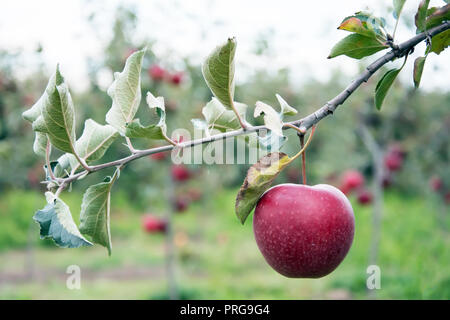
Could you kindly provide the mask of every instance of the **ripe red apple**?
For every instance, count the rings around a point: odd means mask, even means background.
[[[254,213],[253,225],[256,242],[259,248],[269,265],[282,275],[294,278],[317,278],[322,277],[330,273],[341,263],[351,246],[354,234],[354,214],[350,203],[344,194],[333,186],[322,184],[314,186],[291,184],[282,184],[274,187],[265,192],[259,200]]]
[[[400,155],[396,153],[389,153],[384,157],[384,161],[385,167],[391,171],[396,171],[400,170],[403,165],[403,157]]]
[[[167,227],[167,221],[150,214],[148,214],[143,217],[142,222],[143,227],[146,232],[151,233],[157,233],[161,232],[163,233],[166,231]]]
[[[182,164],[178,164],[180,165],[172,165],[171,170],[172,179],[175,181],[180,182],[182,182],[188,180],[191,176],[191,174],[188,168]]]
[[[150,155],[150,158],[157,161],[161,161],[166,159],[168,154],[165,152],[158,152],[160,153],[155,153]]]
[[[432,190],[437,192],[441,190],[443,186],[442,178],[441,180],[438,176],[434,176],[429,180],[429,184]]]
[[[342,181],[341,186],[345,191],[351,191],[360,187],[365,183],[364,177],[359,171],[355,170],[348,170],[343,173],[341,181]]]
[[[372,194],[368,191],[368,190],[364,189],[360,191],[357,198],[358,202],[363,205],[366,205],[371,203],[373,198]]]
[[[150,67],[148,71],[150,77],[155,81],[161,81],[165,78],[166,74],[166,73],[165,69],[164,69],[158,65],[155,64]]]
[[[391,154],[395,154],[401,157],[401,158],[405,158],[406,154],[407,154],[404,147],[402,145],[398,143],[394,143],[394,144],[389,145],[388,149],[388,153]]]
[[[182,72],[178,72],[176,73],[175,73],[171,75],[170,76],[170,82],[175,85],[179,85],[182,81],[183,77],[183,73]]]
[[[190,199],[188,197],[184,196],[177,196],[175,199],[174,204],[174,208],[176,211],[181,213],[182,212],[186,211],[188,208],[190,203]]]

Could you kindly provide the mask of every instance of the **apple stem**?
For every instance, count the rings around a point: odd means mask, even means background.
[[[305,186],[307,184],[306,173],[306,149],[302,154],[302,182]],[[302,134],[298,133],[298,134],[300,141],[301,149],[305,148],[304,147],[304,134]]]

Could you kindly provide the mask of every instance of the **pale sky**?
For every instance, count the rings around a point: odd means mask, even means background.
[[[237,64],[236,76],[238,84],[245,72],[254,68],[264,68],[272,70],[288,66],[293,72],[293,80],[300,82],[309,77],[326,80],[334,69],[340,69],[350,77],[356,76],[358,69],[357,61],[343,56],[330,60],[326,59],[331,46],[349,33],[336,29],[343,18],[360,10],[369,9],[376,15],[384,15],[386,7],[391,6],[392,0],[348,0],[344,1],[326,0],[319,1],[255,0],[189,0],[161,0],[141,1],[125,1],[137,9],[138,21],[135,39],[150,38],[156,41],[155,50],[160,57],[176,63],[181,57],[188,56],[198,63],[216,46],[231,36],[235,36],[238,43],[236,56]],[[40,42],[44,48],[44,59],[49,72],[59,62],[70,87],[81,91],[86,83],[87,70],[86,58],[99,56],[111,36],[112,22],[116,7],[124,1],[116,0],[102,0],[98,1],[76,0],[71,1],[51,0],[28,1],[22,0],[0,0],[0,48],[10,50],[22,50],[26,53],[32,53]],[[426,64],[421,84],[424,89],[440,88],[447,91],[450,86],[449,49],[439,55],[430,54]],[[271,34],[269,44],[270,57],[257,58],[253,53],[254,41],[260,34]],[[399,43],[414,35],[414,31],[408,29],[401,22],[396,38]],[[410,17],[417,7],[419,0],[407,0],[403,14]],[[412,84],[412,62],[401,75],[402,81]],[[86,21],[87,16],[94,11],[97,15],[98,28],[94,30]],[[25,73],[32,68],[35,61],[30,58],[16,69]],[[389,13],[387,30],[392,32],[393,18]],[[443,4],[443,0],[431,0],[430,6]],[[417,48],[415,55],[423,54],[424,46]],[[362,61],[366,65],[374,59],[369,57]]]

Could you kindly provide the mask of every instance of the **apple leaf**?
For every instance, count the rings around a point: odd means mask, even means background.
[[[415,21],[416,29],[417,27],[416,33],[419,33],[425,31],[426,27],[426,20],[427,12],[430,0],[422,0],[419,5],[417,12],[415,16]]]
[[[397,20],[399,18],[402,10],[406,1],[407,0],[393,0],[394,12],[394,16]]]
[[[368,37],[358,34],[351,34],[340,41],[332,48],[328,59],[333,58],[340,55],[345,55],[352,58],[359,59],[364,57],[369,56],[381,50],[388,48],[388,46],[381,43],[376,39]]]
[[[62,84],[64,80],[59,73],[54,73],[50,78],[48,83],[44,92],[35,104],[29,109],[22,113],[22,117],[26,120],[33,124],[42,114],[42,110],[44,106],[45,102],[48,98],[48,93],[54,86]],[[35,140],[33,146],[33,150],[36,154],[41,156],[45,156],[47,143],[48,139],[46,134],[41,132],[35,132]]]
[[[216,98],[225,106],[231,108],[234,98],[234,81],[235,65],[234,61],[236,46],[236,42],[234,38],[229,38],[226,43],[216,48],[207,58],[202,67],[203,76],[208,86]]]
[[[260,148],[261,146],[265,149],[270,152],[271,151],[278,151],[284,144],[287,140],[288,138],[285,136],[280,136],[277,134],[273,134],[272,131],[268,131],[265,136],[259,136],[258,134],[258,141]]]
[[[35,132],[35,139],[33,145],[33,149],[34,153],[40,156],[45,157],[48,139],[46,134],[41,132]]]
[[[235,208],[236,214],[241,223],[243,224],[256,205],[259,199],[266,190],[269,189],[272,183],[285,166],[290,163],[290,158],[284,153],[275,152],[267,154],[263,157],[255,164],[250,167],[244,182],[239,191],[236,198]]]
[[[281,111],[280,110],[280,114],[283,118],[284,115],[289,115],[289,116],[297,114],[297,110],[289,105],[279,94],[276,94],[276,97],[280,105]]]
[[[46,133],[48,138],[52,144],[54,146],[62,151],[72,153],[74,152],[74,143],[76,139],[75,132],[75,112],[71,96],[68,88],[60,72],[58,67],[56,71],[55,78],[60,80],[58,86],[56,82],[46,89],[47,94],[42,104],[41,114],[33,123],[33,130],[40,132]]]
[[[80,222],[80,232],[91,237],[92,241],[106,247],[110,256],[112,248],[111,242],[110,223],[111,193],[111,189],[118,175],[118,168],[112,178],[110,177],[105,178],[104,182],[91,186],[84,193],[81,207]]]
[[[228,109],[216,98],[214,97],[203,107],[202,112],[205,120],[199,119],[192,119],[191,121],[196,129],[204,130],[208,135],[210,130],[215,129],[219,131],[224,132],[228,130],[236,130],[241,128],[239,121],[236,116],[235,112]],[[247,105],[242,103],[234,102],[235,107],[241,117],[241,119],[245,120]]]
[[[435,53],[439,55],[443,50],[450,46],[450,30],[447,30],[443,32],[436,35],[432,38],[431,44],[430,51]]]
[[[148,91],[146,100],[150,109],[154,109],[159,117],[159,120],[157,124],[153,124],[148,126],[144,126],[141,124],[139,119],[136,119],[126,125],[126,130],[125,135],[130,138],[143,138],[159,140],[165,139],[167,128],[165,120],[166,115],[165,110],[164,97],[155,97]]]
[[[383,19],[377,18],[369,13],[365,12],[358,12],[354,15],[344,18],[343,20],[337,29],[348,31],[364,36],[371,38],[378,38],[382,40],[386,39],[385,33],[383,28],[385,24]]]
[[[116,129],[109,125],[101,125],[91,119],[85,120],[84,130],[80,138],[76,141],[75,148],[79,156],[83,159],[88,163],[97,160],[101,159],[107,150],[114,141],[119,135]]]
[[[376,85],[375,94],[375,105],[378,110],[380,110],[384,99],[388,91],[395,80],[397,76],[401,70],[401,68],[399,69],[392,69],[386,72]]]
[[[426,29],[429,29],[434,27],[440,25],[443,21],[450,20],[450,4],[448,4],[444,6],[439,8],[436,8],[430,12],[429,10],[427,13],[427,17],[425,21]]]
[[[69,207],[61,200],[53,195],[51,192],[47,192],[46,196],[48,204],[42,209],[36,212],[33,218],[40,226],[40,235],[41,239],[48,238],[52,238],[58,246],[66,248],[76,248],[82,246],[90,246],[93,244],[82,236],[73,220]]]
[[[420,57],[416,58],[414,62],[413,77],[414,84],[415,88],[418,88],[419,87],[423,71],[425,62],[426,60],[426,56],[424,57]]]
[[[264,116],[263,115],[264,122],[266,127],[274,133],[280,136],[283,136],[282,128],[283,126],[283,122],[282,122],[280,114],[275,111],[271,106],[260,101],[256,101],[256,106],[254,112],[254,118],[259,117],[262,113]]]
[[[125,135],[126,125],[132,121],[138,109],[141,99],[141,82],[140,75],[143,58],[146,50],[145,48],[130,55],[126,61],[124,69],[121,73],[115,73],[114,76],[115,80],[107,90],[108,94],[112,99],[112,105],[106,116],[106,122],[118,130],[121,135]]]

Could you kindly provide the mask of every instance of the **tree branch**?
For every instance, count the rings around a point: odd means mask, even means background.
[[[418,44],[422,41],[428,38],[450,29],[450,21],[446,21],[440,25],[417,35],[410,39],[400,44],[390,51],[370,64],[368,67],[339,94],[313,113],[301,119],[291,122],[285,124],[283,129],[287,129],[293,126],[301,127],[302,131],[306,131],[321,120],[334,112],[339,105],[343,104],[346,100],[362,83],[367,82],[372,75],[383,66],[394,59],[402,57],[406,55]],[[83,171],[67,177],[56,179],[60,184],[66,186],[73,181],[86,174],[90,173],[114,166],[122,166],[134,160],[156,153],[173,150],[175,147],[173,144],[144,150],[136,150],[136,153],[121,159],[110,162],[89,167],[89,172]],[[243,135],[262,130],[267,130],[266,126],[263,125],[259,126],[249,126],[244,129],[243,128],[199,139],[178,143],[178,148],[187,148],[202,144],[237,136]]]

